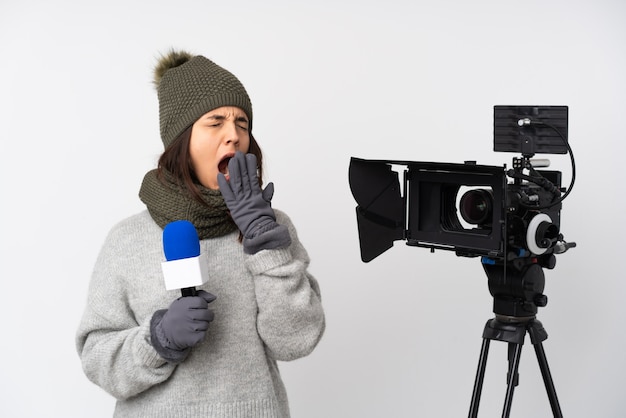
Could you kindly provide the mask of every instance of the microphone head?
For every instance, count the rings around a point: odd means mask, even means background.
[[[200,245],[198,235],[194,226],[191,222],[184,220],[179,220],[167,224],[163,230],[163,243],[165,258],[169,261],[197,257],[200,255]]]

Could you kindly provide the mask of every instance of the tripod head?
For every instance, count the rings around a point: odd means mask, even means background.
[[[521,265],[517,263],[510,263],[500,266],[487,262],[483,258],[483,266],[488,278],[488,286],[493,299],[493,312],[497,315],[516,318],[531,317],[536,315],[539,307],[547,306],[547,296],[543,293],[545,285],[545,278],[542,267],[539,263],[532,260],[527,260]],[[550,262],[554,261],[554,256],[550,256]]]

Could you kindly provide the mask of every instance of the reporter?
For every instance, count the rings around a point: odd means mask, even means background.
[[[147,209],[119,222],[109,233],[98,256],[91,279],[85,310],[75,340],[86,377],[117,398],[115,416],[124,417],[289,417],[288,399],[276,362],[298,359],[311,353],[324,333],[325,323],[318,282],[308,273],[309,257],[298,238],[295,227],[285,213],[271,207],[273,183],[262,189],[263,159],[261,149],[252,134],[252,106],[246,90],[235,76],[205,57],[174,50],[162,57],[154,71],[159,100],[160,133],[165,148],[156,168],[145,175],[139,194]],[[209,258],[209,282],[193,297],[178,298],[177,291],[165,291],[161,269],[163,258],[162,227],[180,218],[191,221],[199,233],[201,249]]]

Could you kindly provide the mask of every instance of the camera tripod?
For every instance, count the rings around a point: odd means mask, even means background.
[[[509,418],[514,390],[518,383],[519,378],[518,371],[525,334],[529,334],[531,342],[534,347],[554,418],[562,418],[562,414],[542,343],[548,336],[541,322],[536,319],[537,308],[547,305],[547,297],[542,293],[544,288],[544,276],[541,265],[534,263],[521,269],[510,269],[508,274],[496,266],[484,265],[489,281],[489,288],[494,298],[494,306],[495,318],[489,320],[484,327],[481,351],[470,407],[469,418],[477,418],[490,342],[494,340],[508,343],[508,363],[507,388],[503,410],[502,418]],[[545,265],[554,266],[553,262]]]
[[[494,319],[489,320],[485,326],[483,334],[483,340],[470,408],[469,418],[477,417],[488,353],[491,340],[503,341],[508,343],[508,356],[509,370],[507,376],[507,388],[502,416],[504,418],[509,417],[513,397],[514,389],[518,384],[518,369],[526,331],[530,336],[531,341],[534,347],[554,417],[562,418],[562,414],[542,343],[547,337],[547,333],[540,322],[533,317],[521,318],[502,317],[497,314]]]

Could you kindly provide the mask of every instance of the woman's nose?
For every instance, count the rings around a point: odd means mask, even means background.
[[[228,145],[233,144],[236,146],[239,144],[240,140],[238,130],[237,131],[237,126],[234,124],[230,125],[229,123],[229,127],[227,130],[225,138],[226,138],[226,142]]]

